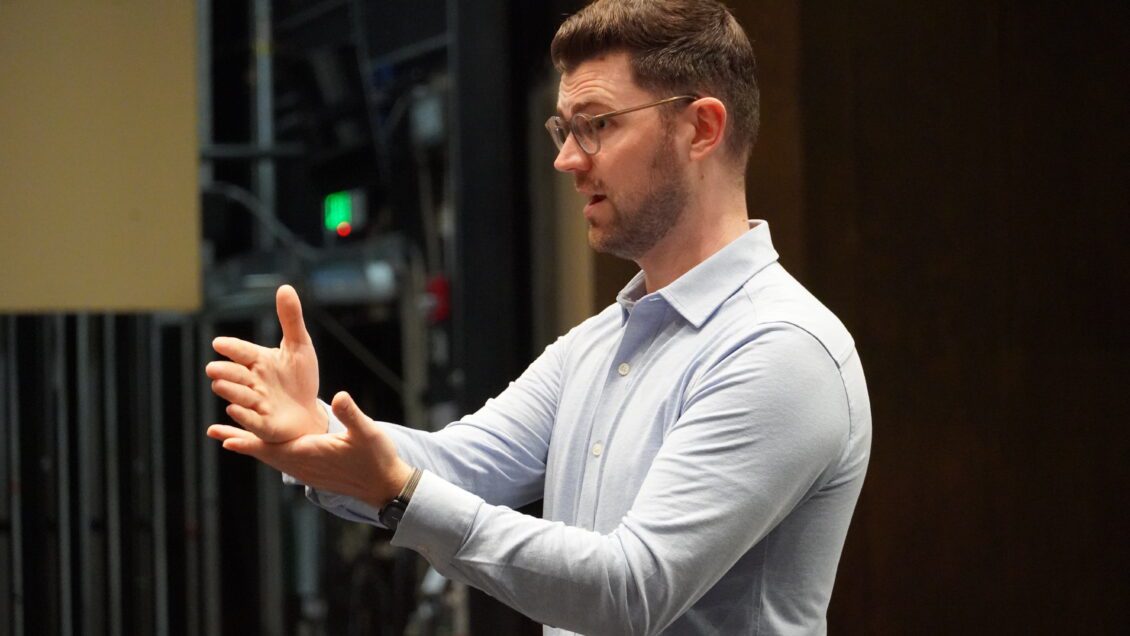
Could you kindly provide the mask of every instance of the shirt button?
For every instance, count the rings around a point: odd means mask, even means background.
[[[625,376],[629,373],[631,368],[628,363],[624,362],[619,365],[618,370],[619,375]]]
[[[596,442],[592,448],[592,452],[594,456],[599,457],[602,453],[603,449],[603,445],[599,442]]]

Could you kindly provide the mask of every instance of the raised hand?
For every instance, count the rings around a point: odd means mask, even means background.
[[[269,443],[247,430],[225,425],[214,425],[208,428],[208,436],[221,440],[225,449],[251,456],[295,478],[300,482],[320,490],[352,497],[379,509],[393,499],[407,482],[412,470],[398,455],[393,441],[370,419],[363,414],[347,392],[339,392],[334,398],[332,405],[334,413],[345,426],[345,432],[307,435],[282,443]]]
[[[213,341],[214,350],[231,361],[213,361],[206,366],[206,373],[212,380],[212,392],[231,403],[225,408],[228,415],[250,433],[267,442],[277,443],[290,441],[308,433],[322,433],[327,430],[328,420],[317,400],[319,384],[318,363],[312,342],[304,324],[299,297],[292,286],[282,285],[276,293],[277,312],[282,330],[282,339],[278,348],[268,348],[235,338],[219,337]]]

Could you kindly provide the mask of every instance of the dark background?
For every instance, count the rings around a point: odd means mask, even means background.
[[[856,339],[868,381],[875,423],[870,469],[847,539],[829,612],[829,632],[842,634],[1015,633],[1122,633],[1130,624],[1125,605],[1130,596],[1125,490],[1130,481],[1126,295],[1130,285],[1126,216],[1130,209],[1130,136],[1127,129],[1130,5],[1114,1],[806,2],[728,2],[754,42],[762,94],[762,131],[747,176],[750,216],[769,219],[782,263],[842,319]],[[612,297],[632,267],[602,258],[597,296]]]
[[[874,416],[874,443],[870,469],[843,556],[829,618],[832,633],[1116,633],[1125,630],[1128,568],[1123,490],[1127,484],[1126,316],[1122,301],[1128,286],[1124,215],[1128,212],[1127,51],[1128,4],[1113,2],[1048,3],[996,1],[947,3],[860,1],[749,4],[743,15],[796,24],[793,42],[777,40],[787,27],[770,34],[771,22],[747,26],[766,35],[758,54],[766,64],[775,44],[797,52],[795,105],[798,118],[799,159],[796,217],[786,221],[801,249],[783,253],[783,261],[844,320],[856,338],[868,378]],[[751,206],[773,219],[776,210],[762,207],[756,192],[775,187],[754,174]],[[758,160],[770,163],[780,141],[767,135]],[[763,126],[772,131],[776,113],[766,108]]]

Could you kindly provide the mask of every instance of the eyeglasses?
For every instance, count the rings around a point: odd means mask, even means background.
[[[562,149],[569,135],[572,134],[583,151],[591,156],[600,151],[600,131],[606,127],[608,119],[615,116],[653,107],[681,100],[698,100],[698,96],[688,95],[682,95],[668,98],[646,104],[614,111],[593,116],[582,113],[576,113],[567,122],[563,117],[555,115],[548,118],[545,125],[558,150]]]

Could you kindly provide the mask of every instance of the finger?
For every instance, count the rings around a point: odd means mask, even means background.
[[[214,424],[209,427],[206,432],[207,436],[213,439],[223,441],[230,438],[252,438],[256,437],[254,433],[238,427],[222,424]]]
[[[255,391],[243,385],[225,380],[214,380],[211,385],[212,391],[218,396],[233,404],[236,404],[259,412],[263,401],[261,395]]]
[[[270,465],[269,456],[272,445],[252,435],[248,437],[233,437],[225,439],[222,444],[222,447],[227,450],[254,457]]]
[[[225,409],[228,415],[237,423],[255,434],[263,429],[263,418],[256,412],[245,407],[235,404],[229,404]]]
[[[236,338],[220,336],[213,340],[213,347],[216,352],[230,359],[235,362],[245,366],[249,366],[255,362],[265,350],[262,346]]]
[[[303,319],[301,304],[296,290],[291,285],[281,285],[277,291],[276,298],[277,312],[284,339],[289,343],[303,345],[312,343]]]
[[[284,466],[279,465],[279,445],[270,443],[263,440],[246,430],[226,425],[217,424],[209,427],[207,431],[208,436],[221,441],[224,449],[253,457],[281,471],[285,470]]]
[[[368,435],[373,423],[360,409],[350,395],[345,391],[340,391],[334,396],[331,407],[334,413],[350,432],[358,434]]]
[[[225,360],[219,360],[208,363],[205,368],[206,375],[213,380],[225,380],[248,386],[253,382],[253,376],[249,369],[243,365]]]

